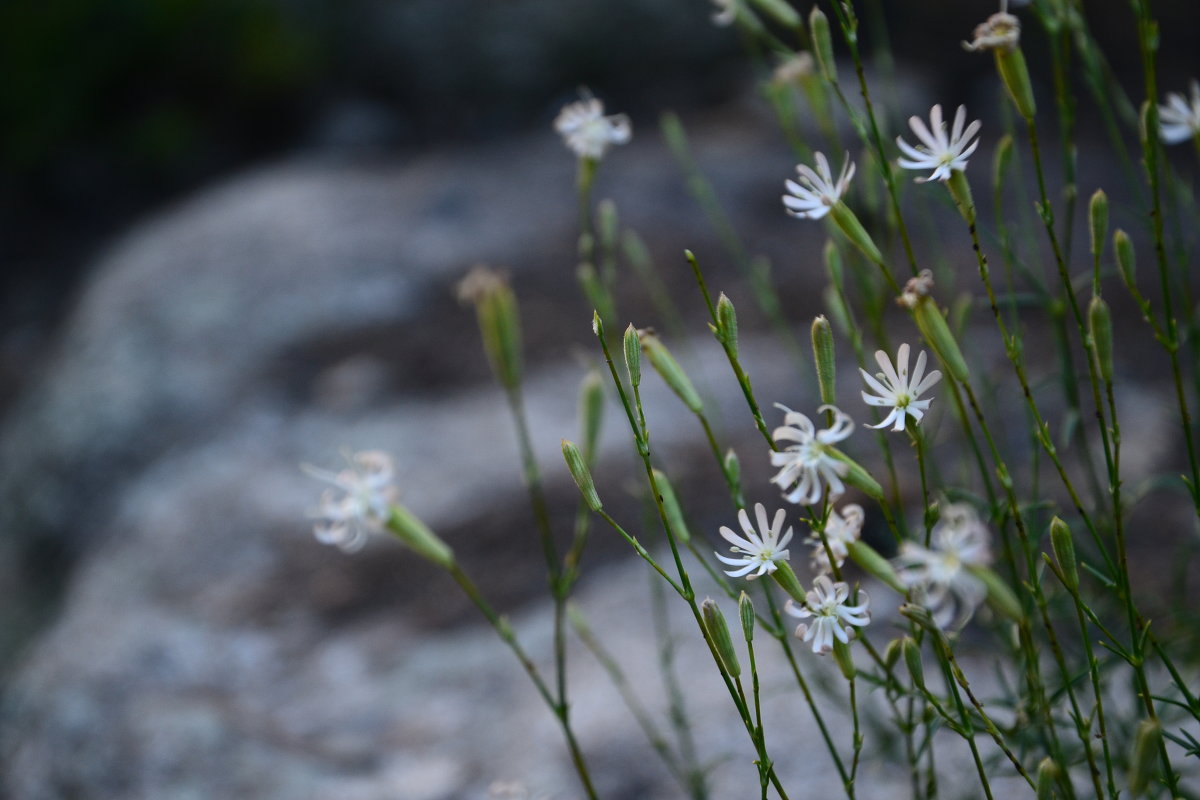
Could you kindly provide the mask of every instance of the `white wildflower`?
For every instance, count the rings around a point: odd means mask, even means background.
[[[941,517],[931,532],[931,549],[912,542],[902,542],[899,556],[892,561],[902,582],[912,591],[914,601],[929,609],[935,624],[943,629],[959,630],[968,622],[979,604],[986,598],[987,590],[983,581],[970,572],[968,567],[990,564],[989,532],[972,506],[965,504],[949,504],[943,510]]]
[[[769,525],[765,508],[761,503],[756,503],[754,509],[758,525],[757,531],[745,509],[739,510],[738,518],[745,537],[740,536],[724,525],[719,529],[720,535],[732,545],[732,553],[743,555],[731,558],[715,552],[716,557],[725,564],[739,568],[725,572],[731,577],[742,577],[757,569],[751,580],[773,572],[777,569],[777,562],[788,560],[790,556],[786,546],[794,535],[791,526],[780,536],[786,514],[783,509],[778,510]]]
[[[785,186],[790,194],[784,195],[782,199],[788,213],[793,216],[806,219],[819,219],[825,216],[844,194],[855,172],[855,166],[846,154],[841,172],[836,182],[833,180],[828,161],[822,152],[815,152],[816,170],[804,164],[797,165],[796,169],[799,175],[799,183],[789,179],[785,181]]]
[[[902,343],[898,349],[894,368],[884,350],[876,351],[875,358],[882,371],[873,376],[860,368],[862,376],[870,389],[878,394],[872,395],[862,391],[863,400],[870,406],[891,407],[888,416],[877,425],[867,426],[880,430],[894,422],[893,431],[904,431],[907,417],[911,417],[915,423],[920,422],[932,400],[918,398],[941,380],[942,374],[936,369],[925,375],[927,355],[923,350],[919,355],[911,378],[908,372],[910,349],[908,343]]]
[[[813,548],[811,559],[812,569],[819,573],[828,573],[832,571],[828,554],[832,553],[835,565],[840,568],[848,555],[848,546],[859,539],[864,521],[864,512],[861,506],[854,504],[848,504],[842,507],[841,513],[831,509],[824,530],[824,541],[819,533],[814,532],[804,541]]]
[[[961,104],[957,110],[953,124],[948,137],[940,103],[931,108],[929,127],[920,117],[914,116],[909,119],[910,126],[921,143],[914,147],[897,136],[897,145],[905,155],[897,161],[902,168],[916,170],[933,169],[931,176],[915,178],[918,183],[934,180],[946,181],[950,179],[952,171],[965,171],[968,163],[967,159],[977,148],[980,140],[976,136],[981,127],[981,122],[976,120],[966,125],[966,109]]]
[[[789,600],[784,610],[791,615],[803,619],[813,619],[812,624],[802,623],[795,629],[795,635],[806,642],[812,642],[812,652],[823,655],[832,651],[834,637],[843,643],[849,643],[848,626],[865,627],[870,621],[868,610],[869,600],[865,592],[859,592],[861,602],[857,605],[847,605],[850,593],[849,586],[844,582],[834,582],[826,575],[819,575],[814,582],[813,589],[806,593],[805,603],[802,607]]]
[[[1174,144],[1186,141],[1200,135],[1200,83],[1193,79],[1190,83],[1190,101],[1181,93],[1167,93],[1166,104],[1159,106],[1160,138],[1166,143]]]
[[[314,535],[321,543],[334,545],[347,552],[357,551],[364,545],[370,532],[380,532],[386,524],[398,492],[393,484],[394,470],[391,456],[379,451],[365,451],[356,453],[349,457],[350,467],[336,473],[305,465],[304,469],[312,476],[333,484],[337,489],[327,490],[322,497],[320,506],[309,514],[318,520],[314,527]]]
[[[631,123],[625,114],[605,116],[603,103],[584,90],[580,100],[564,107],[554,122],[554,128],[563,138],[568,147],[581,158],[601,159],[612,145],[626,144],[631,138]]]
[[[809,418],[784,406],[776,405],[785,412],[784,425],[774,430],[772,438],[776,441],[791,441],[796,443],[779,452],[770,452],[771,465],[782,468],[770,481],[783,489],[788,502],[813,505],[821,499],[824,484],[828,486],[830,499],[836,498],[845,492],[845,487],[841,479],[849,469],[847,464],[830,454],[832,444],[845,439],[852,433],[854,425],[848,416],[832,405],[822,405],[818,411],[831,410],[835,417],[832,427],[818,432]]]

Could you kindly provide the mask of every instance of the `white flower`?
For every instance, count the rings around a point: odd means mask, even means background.
[[[904,342],[898,349],[895,368],[883,350],[876,351],[875,358],[882,371],[872,376],[860,367],[860,372],[868,386],[878,394],[872,395],[862,391],[863,400],[869,405],[880,407],[890,406],[891,410],[886,418],[877,425],[868,426],[879,430],[894,422],[893,431],[904,431],[907,417],[912,417],[914,423],[919,422],[930,405],[931,399],[917,399],[943,377],[940,371],[934,370],[925,376],[927,355],[923,350],[918,356],[916,366],[910,378],[908,371],[910,347]]]
[[[1193,79],[1190,83],[1190,101],[1181,93],[1168,93],[1166,97],[1167,103],[1159,106],[1160,136],[1165,143],[1172,144],[1183,142],[1200,135],[1200,83]]]
[[[738,0],[711,0],[716,9],[711,18],[713,23],[718,26],[723,27],[729,26],[735,21],[737,14],[737,4]]]
[[[849,586],[843,582],[832,582],[827,575],[819,575],[814,582],[813,589],[806,593],[805,606],[798,606],[790,599],[785,606],[785,611],[791,615],[803,619],[813,618],[813,624],[800,623],[794,633],[805,642],[812,642],[812,652],[822,655],[829,653],[833,648],[834,636],[843,643],[849,643],[848,626],[865,627],[870,621],[868,610],[869,600],[865,592],[859,592],[862,603],[852,606],[846,605],[850,592]]]
[[[893,561],[902,582],[913,592],[914,600],[927,608],[939,628],[957,630],[964,626],[987,595],[986,585],[966,567],[987,565],[991,560],[989,546],[990,534],[972,506],[965,504],[950,504],[945,507],[939,520],[931,532],[932,550],[911,542],[902,543],[899,556]]]
[[[926,126],[921,118],[914,116],[909,119],[909,125],[922,143],[914,147],[897,136],[897,144],[906,157],[902,157],[897,161],[902,168],[915,170],[934,169],[930,177],[919,177],[915,180],[921,183],[932,180],[947,181],[954,170],[963,171],[967,168],[967,160],[979,144],[978,137],[971,141],[979,131],[982,122],[975,120],[964,128],[966,120],[966,106],[959,105],[948,137],[941,107],[939,103],[931,108],[930,127]]]
[[[831,509],[824,530],[824,541],[819,533],[814,531],[805,541],[813,548],[811,563],[813,570],[819,573],[831,573],[829,553],[833,554],[836,566],[840,568],[848,555],[848,545],[859,539],[864,520],[864,512],[861,506],[853,503],[843,506],[841,513]]]
[[[314,527],[314,536],[322,543],[335,545],[346,552],[358,551],[365,543],[370,532],[381,532],[390,515],[390,508],[399,491],[392,484],[394,469],[391,457],[381,451],[363,451],[350,456],[351,467],[335,473],[305,465],[304,469],[312,476],[333,484],[340,492],[330,489],[323,494],[320,506],[309,514],[318,519]]]
[[[1016,50],[1019,45],[1020,33],[1020,24],[1018,18],[1003,10],[989,17],[987,21],[977,26],[974,31],[972,43],[963,42],[963,47],[969,51],[993,50],[998,49],[1010,52]]]
[[[800,181],[785,180],[785,186],[790,194],[784,195],[782,199],[788,213],[793,216],[806,219],[819,219],[827,214],[840,199],[845,192],[855,172],[855,166],[846,155],[839,178],[834,182],[827,159],[822,152],[815,152],[816,170],[802,164],[796,166]]]
[[[580,100],[564,107],[554,122],[554,129],[562,135],[567,146],[581,158],[601,159],[612,145],[624,144],[631,140],[631,126],[628,117],[623,114],[605,116],[603,103],[584,90]]]
[[[790,525],[785,533],[780,534],[786,515],[783,509],[778,510],[769,525],[765,508],[761,503],[756,503],[754,508],[758,527],[756,532],[745,509],[739,510],[739,521],[745,535],[744,539],[725,525],[719,529],[720,535],[730,543],[732,552],[745,555],[732,558],[715,553],[716,557],[725,564],[741,568],[725,572],[731,577],[741,577],[757,569],[756,573],[749,580],[774,572],[777,568],[777,562],[790,559],[789,551],[784,549],[794,534]]]
[[[831,445],[848,437],[853,430],[854,424],[847,415],[831,405],[823,405],[817,411],[833,410],[834,422],[830,428],[817,432],[810,418],[781,405],[775,405],[785,412],[784,426],[774,429],[773,438],[776,442],[781,440],[797,442],[780,452],[770,452],[771,465],[782,468],[770,481],[783,489],[788,502],[812,505],[821,500],[823,483],[829,487],[829,497],[833,499],[844,493],[845,487],[841,479],[848,472],[849,466],[830,454]]]

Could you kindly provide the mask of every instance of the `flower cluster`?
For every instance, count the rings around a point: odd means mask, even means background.
[[[945,630],[959,630],[969,621],[977,607],[987,597],[987,588],[983,581],[970,571],[970,567],[985,566],[991,562],[988,529],[970,504],[947,504],[930,534],[930,549],[912,542],[904,542],[894,563],[901,581],[909,588],[914,600],[929,609],[935,624]]]
[[[812,548],[811,565],[813,571],[822,574],[831,572],[834,565],[840,569],[849,553],[849,545],[859,539],[864,522],[864,512],[861,506],[854,504],[846,504],[839,512],[831,508],[828,515],[822,535],[814,531],[804,542]],[[831,566],[830,553],[834,560]]]
[[[362,451],[349,456],[350,467],[336,473],[308,466],[304,469],[312,476],[332,484],[337,488],[327,490],[322,496],[320,506],[309,514],[318,520],[314,527],[314,535],[321,543],[334,545],[346,552],[355,552],[364,545],[370,533],[382,531],[390,515],[391,505],[395,502],[398,492],[393,484],[394,468],[390,455],[379,451]]]

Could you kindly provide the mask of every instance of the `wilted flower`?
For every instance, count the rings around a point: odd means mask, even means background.
[[[967,51],[996,50],[1014,51],[1019,45],[1020,31],[1019,18],[1002,11],[989,17],[987,21],[977,26],[974,32],[972,42],[963,42],[963,46]]]
[[[564,107],[554,122],[554,129],[562,135],[568,147],[581,158],[601,159],[612,145],[624,144],[631,140],[631,126],[628,117],[623,114],[605,116],[603,103],[584,90],[580,100]]]
[[[939,628],[957,630],[964,626],[987,595],[986,585],[966,568],[973,566],[986,566],[991,560],[989,545],[990,534],[972,506],[965,504],[949,504],[943,510],[941,517],[931,532],[931,549],[912,542],[902,542],[899,556],[893,561],[900,579],[912,592],[914,601],[926,607]]]
[[[933,180],[947,181],[954,170],[963,171],[967,168],[967,159],[977,148],[979,141],[976,137],[982,123],[977,120],[964,127],[966,120],[966,109],[961,104],[957,109],[952,128],[948,137],[940,104],[932,106],[928,128],[920,117],[914,116],[909,119],[909,125],[922,143],[914,147],[897,136],[897,144],[906,157],[902,157],[897,161],[902,168],[916,170],[933,169],[931,176],[915,178],[918,183]]]
[[[797,442],[780,452],[770,452],[771,465],[782,469],[770,480],[784,490],[786,499],[792,503],[816,504],[821,498],[824,484],[828,486],[830,499],[840,496],[846,490],[841,479],[848,471],[849,466],[829,453],[833,444],[846,438],[852,433],[854,425],[848,416],[832,405],[822,405],[818,411],[831,410],[835,417],[832,427],[817,432],[809,417],[776,403],[785,413],[784,425],[775,429],[772,439]]]
[[[363,451],[349,456],[350,467],[336,473],[305,465],[304,469],[312,476],[333,484],[337,488],[328,490],[323,494],[320,506],[309,514],[318,519],[314,527],[314,536],[322,543],[335,545],[347,552],[358,551],[366,541],[369,533],[381,531],[389,518],[391,505],[395,502],[398,492],[392,484],[394,469],[391,456],[381,451]]]
[[[793,216],[806,219],[819,219],[825,216],[844,194],[855,172],[855,166],[846,154],[841,172],[836,182],[833,180],[828,161],[822,152],[815,152],[816,170],[800,163],[796,168],[800,181],[786,180],[785,185],[790,194],[784,195],[782,199],[788,213]]]
[[[810,624],[802,623],[796,628],[795,635],[807,642],[812,641],[812,652],[823,655],[829,653],[833,648],[834,636],[843,643],[849,643],[849,636],[846,628],[850,626],[865,627],[870,621],[868,610],[869,600],[865,592],[860,592],[861,603],[852,606],[846,604],[850,594],[849,586],[844,582],[834,582],[826,575],[819,575],[814,582],[813,589],[806,594],[805,604],[800,606],[789,600],[784,608],[787,613],[798,618],[815,620]]]
[[[906,282],[901,294],[896,299],[897,304],[906,308],[915,309],[924,297],[928,297],[932,291],[934,284],[932,273],[929,269],[922,269],[918,275],[911,278]]]
[[[824,541],[819,533],[813,532],[805,541],[813,548],[811,563],[813,570],[823,574],[832,571],[828,553],[832,552],[837,567],[841,567],[848,555],[848,545],[860,538],[864,520],[864,512],[861,506],[854,504],[848,504],[842,507],[841,513],[831,509],[824,530]]]
[[[894,422],[893,431],[904,431],[907,417],[912,417],[915,423],[920,421],[931,403],[930,399],[917,399],[943,377],[940,371],[934,370],[925,376],[927,354],[923,351],[919,354],[916,365],[910,378],[908,371],[910,348],[906,342],[899,346],[894,367],[883,350],[876,351],[875,358],[882,371],[873,376],[860,367],[860,373],[869,387],[878,394],[872,395],[862,391],[863,400],[869,405],[880,407],[892,407],[888,415],[881,423],[867,427],[881,429]]]
[[[1200,135],[1200,83],[1193,79],[1190,83],[1190,101],[1181,93],[1168,93],[1166,97],[1166,105],[1159,105],[1160,136],[1163,141],[1169,144],[1179,143]]]
[[[751,580],[773,572],[777,569],[777,562],[789,560],[790,554],[786,547],[793,535],[792,527],[780,535],[786,515],[784,509],[779,509],[769,525],[765,508],[762,503],[756,503],[754,509],[758,526],[756,530],[744,508],[739,510],[738,517],[745,537],[740,536],[724,525],[719,529],[720,535],[732,545],[731,550],[744,555],[731,558],[715,552],[716,557],[725,564],[740,568],[725,571],[731,577],[741,577],[757,569]]]

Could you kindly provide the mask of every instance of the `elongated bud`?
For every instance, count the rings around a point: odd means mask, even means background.
[[[1091,198],[1089,205],[1089,229],[1091,241],[1091,252],[1095,257],[1102,253],[1107,234],[1108,218],[1108,201],[1106,193],[1098,188]]]
[[[882,255],[872,239],[854,213],[844,202],[839,201],[831,207],[830,215],[844,235],[873,263],[881,267],[885,266]]]
[[[833,651],[834,659],[843,675],[846,680],[852,680],[856,674],[856,669],[850,649],[847,644],[835,639],[833,645]]]
[[[598,310],[594,310],[592,325],[593,334],[599,338],[603,339],[604,335],[604,325]]]
[[[1072,534],[1066,523],[1056,516],[1052,520],[1050,524],[1050,534],[1052,549],[1064,581],[1072,591],[1077,591],[1079,587],[1079,582],[1076,557]]]
[[[964,219],[970,225],[974,225],[976,221],[975,207],[969,183],[964,171],[959,170],[952,170],[947,186],[956,205]]]
[[[1061,770],[1051,758],[1046,757],[1039,764],[1036,777],[1036,800],[1052,800],[1056,797],[1055,788],[1062,774]]]
[[[687,407],[695,413],[701,413],[703,406],[702,402],[692,383],[678,363],[656,335],[649,330],[643,329],[638,332],[642,348],[654,368],[675,394],[677,394]]]
[[[583,452],[590,459],[595,452],[603,416],[604,400],[603,379],[597,370],[590,370],[582,381],[580,389],[580,413],[582,424]]]
[[[1133,753],[1130,762],[1129,787],[1132,795],[1136,797],[1145,793],[1156,771],[1162,733],[1160,724],[1157,720],[1145,719],[1139,725],[1135,736]]]
[[[929,633],[935,636],[941,636],[941,630],[934,621],[929,611],[923,606],[918,603],[902,603],[898,608],[898,612],[907,619],[919,626],[923,628]]]
[[[993,187],[1002,187],[1010,165],[1014,150],[1014,143],[1011,134],[1005,134],[997,144],[993,159]]]
[[[958,382],[967,383],[969,376],[967,365],[939,307],[930,295],[934,284],[930,270],[923,270],[918,276],[909,280],[897,301],[901,305],[911,310],[915,321],[924,338],[932,348],[948,371]]]
[[[1022,51],[1018,48],[1010,50],[1002,48],[994,50],[997,68],[1006,89],[1018,111],[1027,122],[1032,120],[1036,113],[1036,105],[1027,67]]]
[[[449,546],[420,520],[403,507],[398,505],[391,505],[388,523],[389,530],[406,545],[415,552],[433,563],[446,569],[453,567],[455,562],[453,552]]]
[[[716,308],[717,318],[717,336],[729,352],[736,356],[738,351],[738,331],[736,314],[733,304],[723,291],[719,296]]]
[[[812,40],[813,48],[822,76],[831,83],[837,83],[837,69],[833,53],[833,44],[828,19],[819,7],[814,6],[809,17],[809,29]]]
[[[1108,306],[1099,295],[1092,297],[1088,310],[1089,333],[1094,344],[1096,360],[1101,376],[1106,384],[1113,381],[1113,340],[1111,314]]]
[[[886,669],[891,670],[898,662],[901,657],[903,648],[904,638],[898,638],[890,641],[886,647],[883,656],[883,663]]]
[[[908,636],[904,636],[901,647],[905,663],[914,684],[921,689],[925,689],[923,666],[920,652],[915,640]]]
[[[863,540],[856,540],[847,544],[849,558],[863,570],[884,583],[902,595],[907,594],[907,589],[888,560]]]
[[[737,487],[741,487],[741,475],[740,460],[733,449],[729,448],[724,457],[722,464],[728,483],[733,486]]]
[[[775,571],[770,574],[775,581],[787,594],[797,602],[802,604],[806,602],[806,593],[788,562],[780,560]]]
[[[848,467],[846,473],[842,476],[845,482],[859,489],[875,500],[880,501],[884,499],[883,489],[877,481],[860,465],[848,456],[836,448],[830,447],[826,449],[829,455]]]
[[[678,541],[686,544],[690,539],[690,533],[676,495],[670,482],[665,474],[659,470],[654,469],[653,474],[663,506],[664,513],[674,535]]]
[[[519,386],[522,371],[520,322],[516,299],[507,278],[503,273],[482,265],[473,268],[458,285],[457,292],[460,301],[475,305],[477,319],[486,353],[499,383],[510,390]]]
[[[725,618],[716,602],[711,599],[707,598],[701,603],[701,611],[705,628],[727,672],[733,677],[738,677],[741,672],[740,664],[732,642]]]
[[[603,247],[611,252],[616,247],[619,230],[619,219],[616,204],[612,199],[604,199],[597,204],[597,227]]]
[[[740,622],[742,627],[744,638],[748,643],[753,641],[756,618],[752,600],[746,592],[742,591],[739,596],[738,602]]]
[[[1136,263],[1135,254],[1131,239],[1126,232],[1121,229],[1114,231],[1113,241],[1117,264],[1122,277],[1127,286],[1134,287],[1136,276]]]
[[[641,346],[637,330],[630,323],[624,334],[623,344],[624,348],[624,356],[631,385],[635,388],[641,385]]]
[[[602,505],[597,493],[589,470],[576,445],[568,440],[563,439],[561,443],[563,455],[571,475],[589,507],[594,511],[601,511]]]
[[[984,583],[987,588],[987,601],[994,610],[1015,621],[1020,621],[1025,617],[1017,596],[1005,581],[996,573],[987,566],[969,566],[970,571]]]
[[[801,18],[795,10],[783,0],[752,0],[750,1],[767,15],[781,24],[790,28],[798,28],[801,24]]]
[[[829,321],[824,315],[814,318],[811,329],[812,344],[821,400],[822,404],[836,405],[836,370],[833,335]]]

